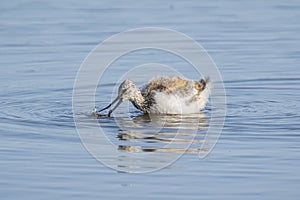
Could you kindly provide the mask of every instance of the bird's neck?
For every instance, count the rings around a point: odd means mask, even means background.
[[[138,109],[144,111],[145,111],[145,99],[142,95],[140,90],[138,89],[137,88],[134,99],[132,100],[131,101],[134,106]]]

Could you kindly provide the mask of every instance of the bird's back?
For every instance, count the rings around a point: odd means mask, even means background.
[[[200,82],[185,79],[178,77],[160,77],[151,80],[142,90],[142,94],[147,102],[148,112],[153,113],[179,114],[182,113],[195,113],[204,107],[207,101],[208,95],[204,95],[202,94],[206,87],[206,81],[202,79]]]
[[[161,92],[170,94],[171,93],[177,92],[184,89],[187,89],[187,87],[191,87],[192,82],[194,82],[194,81],[183,79],[179,77],[160,77],[150,80],[149,82],[142,90],[142,95],[145,96],[149,95],[152,92]]]

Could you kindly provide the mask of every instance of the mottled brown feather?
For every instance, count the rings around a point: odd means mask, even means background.
[[[205,89],[206,85],[206,83],[207,81],[203,79],[201,79],[200,82],[195,82],[194,87],[198,92],[199,93]]]
[[[188,82],[188,81],[178,77],[174,77],[170,78],[163,78],[157,79],[150,81],[148,85],[144,88],[143,93],[146,94],[150,93],[152,91],[156,91],[170,93],[173,91],[177,90],[180,88],[181,88],[185,87]]]

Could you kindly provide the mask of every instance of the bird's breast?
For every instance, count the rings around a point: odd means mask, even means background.
[[[197,100],[193,101],[190,100],[193,98],[193,95],[181,96],[179,96],[175,94],[171,94],[163,92],[157,92],[152,96],[153,102],[150,107],[149,110],[150,113],[155,113],[160,114],[158,113],[169,114],[184,114],[195,113],[199,112],[199,106]]]

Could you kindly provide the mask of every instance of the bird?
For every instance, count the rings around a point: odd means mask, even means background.
[[[106,110],[116,103],[115,107],[109,111],[105,116],[110,117],[112,112],[123,102],[129,100],[134,106],[136,108],[140,110],[145,114],[188,114],[199,113],[207,104],[210,93],[210,81],[208,77],[200,79],[200,81],[196,81],[180,77],[157,77],[150,80],[141,90],[135,85],[133,81],[127,79],[122,82],[119,87],[117,97],[109,105],[104,108],[99,110],[94,110],[100,117],[102,111]]]

